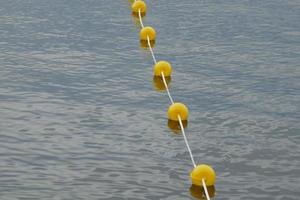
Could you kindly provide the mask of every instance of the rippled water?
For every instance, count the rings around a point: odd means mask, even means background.
[[[31,200],[38,199],[90,199],[192,199],[199,194],[199,190],[191,188],[189,175],[192,165],[181,135],[173,133],[167,126],[166,112],[169,102],[167,94],[154,90],[152,80],[152,59],[150,53],[139,47],[138,34],[139,30],[138,23],[132,18],[128,1],[80,0],[9,0],[0,0],[0,198],[4,200],[25,199]],[[300,195],[300,16],[300,2],[296,0],[258,0],[196,1],[163,0],[159,1],[147,1],[148,13],[143,23],[155,27],[158,33],[155,51],[157,58],[171,61],[174,70],[170,90],[175,100],[183,102],[189,106],[190,114],[187,135],[197,163],[209,163],[216,171],[215,199],[273,199],[298,200]]]

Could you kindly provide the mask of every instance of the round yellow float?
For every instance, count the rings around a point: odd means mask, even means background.
[[[216,176],[215,171],[210,166],[203,164],[202,164],[195,167],[190,174],[191,179],[193,184],[199,186],[203,186],[202,183],[202,179],[204,179],[206,186],[213,186],[215,182]]]
[[[171,105],[168,110],[168,116],[169,120],[178,121],[179,121],[178,116],[179,115],[182,121],[184,121],[188,119],[188,113],[189,113],[188,109],[184,104],[180,103],[175,103]]]
[[[162,71],[165,77],[169,77],[170,76],[172,72],[172,68],[170,63],[166,61],[161,61],[157,62],[154,66],[154,76],[162,76]]]
[[[147,41],[147,36],[148,36],[150,41],[155,41],[156,37],[156,31],[154,30],[155,29],[149,26],[142,28],[140,32],[140,40],[143,41]]]
[[[133,3],[131,9],[132,7],[132,13],[137,16],[139,15],[139,9],[142,17],[143,16],[146,14],[147,8],[146,3],[144,1],[140,0],[139,0],[137,1],[136,1]]]

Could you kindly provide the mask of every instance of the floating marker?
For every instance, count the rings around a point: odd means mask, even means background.
[[[138,17],[139,15],[139,10],[141,14],[141,16],[145,16],[146,15],[147,7],[145,2],[141,0],[137,0],[139,1],[136,1],[133,3],[131,9],[132,7],[132,13],[133,15]]]
[[[178,121],[179,121],[178,116],[179,114],[181,119],[183,121],[184,121],[188,119],[188,113],[189,113],[188,109],[184,104],[180,103],[175,103],[171,105],[168,110],[168,116],[169,120]]]
[[[157,62],[154,66],[154,76],[162,76],[162,71],[165,77],[169,77],[170,76],[172,72],[172,68],[170,63],[166,61],[161,61]]]
[[[203,178],[206,185],[207,186],[213,186],[215,182],[216,176],[215,171],[210,166],[203,164],[202,164],[195,167],[190,174],[191,179],[193,184],[199,186],[203,186],[202,184],[202,180]]]
[[[156,37],[156,33],[154,29],[152,27],[148,26],[143,28],[142,28],[140,32],[140,39],[141,41],[145,41],[149,40],[147,38],[148,36],[150,41],[155,41]]]

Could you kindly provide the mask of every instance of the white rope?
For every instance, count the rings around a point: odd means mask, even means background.
[[[207,200],[210,200],[209,194],[207,189],[206,184],[204,179],[202,179],[202,183],[205,193],[205,194],[207,198]]]
[[[178,115],[178,118],[181,129],[185,142],[191,158],[194,168],[196,168],[196,165],[194,160],[193,155],[188,143],[184,129],[180,115]],[[202,179],[202,183],[205,193],[205,197],[206,195],[207,200],[210,200],[209,194],[207,189],[206,184],[204,179]]]
[[[169,91],[168,86],[166,82],[165,77],[163,72],[161,72],[161,77],[162,75],[163,82],[165,86],[167,93],[172,104],[174,104],[173,98],[172,97]]]
[[[148,34],[147,36],[147,40],[150,51],[153,59],[155,65],[157,63],[153,50],[151,46],[150,40]]]
[[[191,158],[192,162],[194,167],[196,167],[196,165],[193,157],[192,152],[189,146],[186,136],[182,122],[182,120],[179,114],[178,117],[178,118],[181,129],[185,142]]]
[[[186,136],[180,115],[178,115],[179,122],[184,139],[188,150],[191,158],[192,163],[195,169],[196,166],[196,163],[195,163],[193,155],[187,140]],[[169,91],[169,89],[163,72],[161,72],[162,77],[167,93],[172,104],[174,104],[173,98],[172,97]],[[157,63],[153,50],[151,46],[150,39],[148,35],[147,36],[147,41],[153,60],[155,65]],[[202,179],[202,184],[204,188],[205,194],[207,198],[207,200],[211,200],[210,199],[206,185],[204,179]],[[139,8],[139,19],[141,27],[144,28],[144,26],[141,15],[141,11]]]
[[[141,9],[139,9],[139,20],[142,28],[144,28],[144,26],[142,20],[141,13]]]

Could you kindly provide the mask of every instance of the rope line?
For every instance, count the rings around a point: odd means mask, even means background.
[[[183,135],[186,146],[190,155],[191,160],[194,167],[195,169],[197,165],[194,160],[194,158],[188,142],[185,132],[181,117],[178,114],[178,118],[182,134]],[[170,93],[165,77],[163,72],[161,72],[162,77],[163,81],[165,87],[169,98],[172,104],[174,104],[174,101]],[[147,40],[148,46],[152,56],[155,65],[157,63],[153,49],[152,49],[149,36],[147,34]],[[205,193],[205,197],[206,195],[207,200],[210,200],[209,194],[207,188],[204,178],[202,178],[202,183]],[[144,26],[141,15],[141,11],[139,8],[139,20],[142,28],[144,28]]]
[[[195,161],[194,160],[193,155],[188,143],[184,129],[182,122],[182,120],[179,114],[178,117],[178,118],[181,129],[185,142],[191,158],[192,162],[194,167],[196,167]]]
[[[165,87],[170,100],[173,105],[174,103],[173,99],[169,91],[169,89],[165,79],[164,73],[162,71],[161,73],[163,81]]]
[[[150,51],[153,59],[155,65],[157,63],[153,50],[151,46],[150,40],[148,34],[147,36],[147,40]]]
[[[194,160],[193,155],[188,142],[186,136],[180,115],[178,115],[179,122],[181,129],[182,133],[184,137],[185,142],[191,158],[193,166],[196,167],[196,164]],[[167,93],[172,104],[174,104],[174,101],[170,93],[168,86],[166,82],[165,77],[163,72],[161,72],[162,77]],[[148,45],[153,58],[155,64],[157,63],[156,60],[153,50],[151,46],[149,36],[147,36]],[[143,25],[141,15],[140,8],[139,11],[139,19],[142,26],[143,28]]]
[[[207,187],[205,183],[205,181],[206,180],[202,179],[202,184],[205,192],[206,198],[207,196],[207,200],[211,200],[210,199]]]
[[[139,20],[142,28],[144,28],[144,27],[141,15],[141,9],[139,9]]]

